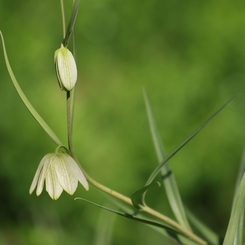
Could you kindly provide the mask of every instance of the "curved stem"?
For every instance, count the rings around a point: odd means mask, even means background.
[[[86,178],[89,182],[91,184],[98,189],[117,198],[126,203],[132,206],[133,206],[133,204],[130,198],[110,188],[109,188],[106,186],[98,182],[91,177],[83,170],[83,172]]]
[[[194,234],[193,232],[186,229],[175,221],[151,208],[147,206],[142,206],[142,211],[151,215],[165,222],[175,228],[188,238],[196,242],[201,245],[207,245],[207,242],[202,239]],[[119,199],[124,202],[133,206],[131,199],[128,197],[103,185],[96,181],[92,178],[83,170],[83,172],[88,181],[94,186],[102,191],[115,197]]]
[[[185,228],[175,221],[164,215],[151,208],[147,206],[143,206],[141,210],[165,222],[175,228],[187,237],[193,241],[201,245],[207,245],[207,242],[202,239],[196,235],[191,231]]]
[[[207,242],[196,235],[190,230],[188,230],[172,219],[160,213],[153,209],[148,206],[142,206],[141,212],[142,211],[151,215],[156,218],[165,222],[177,230],[185,236],[189,238],[191,240],[195,242],[200,245],[207,245]],[[132,206],[133,206],[133,204],[130,198],[100,183],[95,180],[88,174],[87,174],[81,166],[76,156],[76,155],[71,152],[71,155],[78,164],[85,176],[89,183],[100,190]]]

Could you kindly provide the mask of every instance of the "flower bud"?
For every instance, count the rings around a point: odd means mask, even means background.
[[[65,47],[61,43],[61,47],[57,50],[56,49],[54,57],[55,67],[56,73],[59,85],[61,90],[65,90],[68,91],[72,90],[76,83],[77,79],[77,69],[75,60],[71,52]]]

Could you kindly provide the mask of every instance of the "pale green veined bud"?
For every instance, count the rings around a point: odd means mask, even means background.
[[[75,60],[71,52],[65,47],[61,43],[61,47],[57,50],[56,49],[54,57],[55,67],[56,73],[59,85],[61,90],[64,90],[69,91],[73,89],[76,83],[77,79],[77,69]]]

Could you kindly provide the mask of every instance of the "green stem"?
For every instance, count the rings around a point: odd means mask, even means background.
[[[67,113],[67,125],[68,143],[68,147],[71,155],[75,156],[75,152],[73,144],[73,121],[74,115],[75,95],[75,90],[76,86],[75,86],[72,91],[67,91],[66,95]],[[73,19],[72,17],[70,18],[74,21],[72,25],[72,29],[71,30],[67,29],[67,31],[66,31],[65,22],[64,11],[63,0],[60,1],[62,2],[61,5],[62,12],[63,28],[63,32],[64,32],[63,36],[64,40],[67,34],[67,32],[68,31],[72,33],[69,34],[73,34],[73,54],[75,58],[75,44],[74,31],[73,26],[74,28],[75,20],[76,18]],[[70,21],[69,26],[72,21],[70,19]],[[75,4],[73,0],[73,6]],[[75,17],[77,14],[77,11],[76,13]],[[78,12],[78,7],[77,10]]]
[[[151,208],[147,206],[143,206],[141,210],[165,222],[175,228],[180,232],[193,241],[201,245],[207,245],[207,242],[196,235],[191,231],[185,228],[181,225],[175,221],[164,215]]]
[[[60,0],[61,8],[62,22],[63,35],[63,39],[64,39],[66,34],[66,30],[65,17],[64,4],[63,0]]]
[[[72,91],[68,91],[66,94],[67,110],[67,126],[68,140],[68,144],[69,150],[72,155],[76,155],[75,154],[73,143],[73,124],[74,110],[75,92],[75,87]]]
[[[142,206],[144,207],[141,207],[143,212],[147,213],[158,219],[163,221],[170,225],[184,235],[190,239],[200,245],[207,245],[207,242],[202,239],[196,235],[191,231],[185,228],[175,221],[151,208],[147,206]],[[98,189],[122,201],[132,206],[133,206],[133,204],[130,198],[110,188],[109,188],[93,179],[90,175],[87,174],[81,166],[76,156],[72,154],[72,156],[77,163],[83,172],[88,182]]]

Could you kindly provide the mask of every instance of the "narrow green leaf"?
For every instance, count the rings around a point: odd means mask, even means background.
[[[167,233],[167,235],[163,232],[165,232],[164,230],[157,227],[151,226],[152,229],[163,235],[168,237],[170,239],[174,240],[178,242],[178,244],[191,245],[200,245],[200,244],[196,242],[191,240],[188,238],[181,235],[178,236],[178,240],[174,239],[171,238]],[[164,243],[167,244],[169,243]]]
[[[49,136],[54,142],[55,144],[59,145],[63,145],[62,143],[56,135],[48,125],[38,113],[27,98],[19,85],[19,84],[16,79],[9,62],[5,45],[4,38],[1,31],[0,30],[0,35],[1,37],[3,50],[6,66],[12,81],[17,91],[17,92],[25,105],[35,119]]]
[[[236,193],[240,184],[245,171],[245,149],[244,149],[242,158],[240,164],[240,166],[238,172],[236,183],[235,189],[235,193]],[[235,199],[235,194],[234,197]]]
[[[238,227],[234,238],[233,245],[241,245],[245,244],[243,242],[243,232],[244,216],[244,209],[241,214],[241,218],[240,216]]]
[[[131,206],[128,205],[123,202],[120,201],[116,198],[103,192],[101,192],[106,198],[118,207],[125,212],[130,213],[134,213],[136,217],[143,218],[143,219],[147,217],[146,213],[142,212],[136,212],[139,210],[136,210]],[[197,243],[182,235],[177,235],[177,238],[172,236],[165,230],[161,228],[155,226],[144,224],[150,227],[152,229],[171,240],[177,241],[180,244],[197,245]]]
[[[244,215],[244,211],[243,211],[240,218],[237,230],[233,244],[234,245],[242,245],[243,243],[243,233]],[[234,202],[236,194],[238,190],[238,188],[241,182],[242,177],[245,171],[245,148],[244,150],[238,173],[235,189],[233,201],[233,204],[234,206]]]
[[[175,240],[178,242],[180,242],[178,235],[183,235],[174,229],[169,226],[163,224],[149,219],[145,219],[137,217],[136,216],[131,214],[125,213],[109,208],[93,202],[83,198],[75,198],[75,200],[82,200],[108,211],[132,220],[134,220],[145,224],[161,228],[165,230],[168,234],[170,236]]]
[[[169,162],[165,162],[167,163],[161,168],[161,173],[166,192],[170,205],[175,216],[178,222],[184,227],[190,230],[191,230],[190,226],[187,219],[185,211],[179,192],[177,184],[175,180],[174,174],[172,172]],[[164,161],[166,157],[165,150],[162,142],[161,137],[156,124],[150,104],[147,94],[145,90],[143,90],[144,97],[147,115],[149,123],[151,133],[154,145],[158,160],[159,164]]]
[[[213,119],[232,101],[237,95],[235,95],[229,100],[218,110],[209,118],[200,126],[188,137],[176,148],[166,157],[152,173],[146,183],[146,185],[150,184],[161,170],[164,165],[181,149],[193,138],[212,120]]]
[[[68,46],[69,40],[73,31],[76,19],[80,4],[81,0],[77,0],[74,5],[72,14],[67,28],[65,37],[63,41],[63,45],[66,47]]]
[[[131,199],[133,204],[137,209],[141,209],[142,206],[145,206],[145,195],[148,189],[154,185],[157,184],[159,187],[160,185],[160,183],[158,182],[154,182],[156,183],[152,183],[137,191],[131,195]]]
[[[225,236],[224,242],[223,245],[230,245],[234,243],[235,237],[239,228],[240,220],[244,212],[245,194],[245,175],[244,173],[240,184],[236,193],[234,201],[228,226]]]

